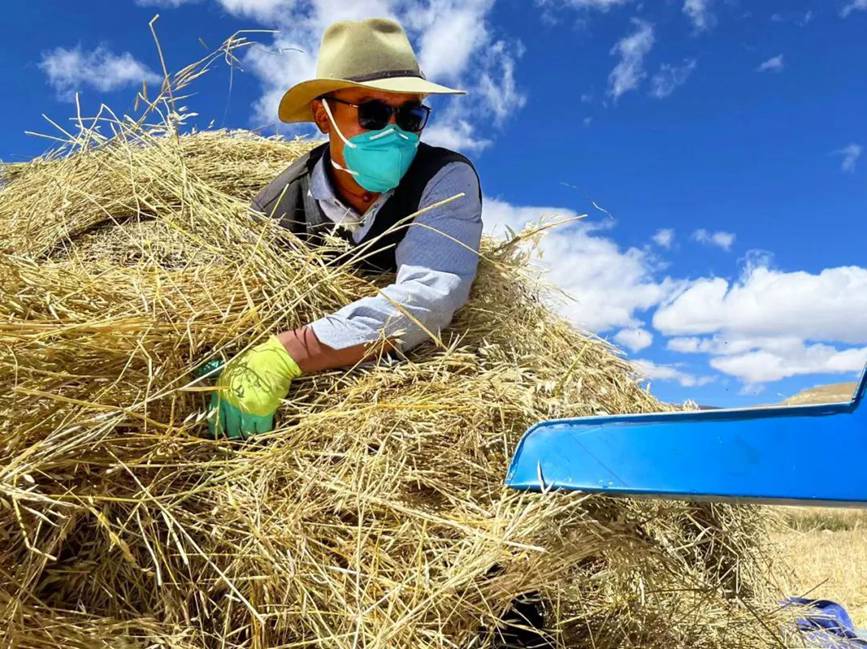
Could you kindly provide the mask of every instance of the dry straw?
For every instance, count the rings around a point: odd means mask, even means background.
[[[302,378],[294,383],[275,431],[246,444],[207,440],[201,415],[208,387],[193,380],[191,369],[214,354],[228,357],[270,333],[302,324],[377,290],[383,281],[358,276],[350,265],[328,263],[335,250],[310,250],[275,223],[247,212],[249,198],[311,144],[228,131],[185,133],[179,92],[214,61],[249,42],[236,35],[219,52],[174,76],[137,118],[117,117],[105,108],[93,119],[78,118],[60,149],[28,163],[6,167],[0,198],[0,610],[5,647],[224,647],[446,648],[496,646],[498,620],[522,592],[542,594],[552,640],[564,647],[743,647],[780,646],[762,599],[765,581],[761,517],[751,509],[706,504],[638,502],[565,494],[521,495],[501,487],[509,456],[524,428],[543,417],[657,410],[661,406],[635,383],[629,366],[605,343],[577,332],[547,310],[543,291],[529,279],[521,245],[487,243],[471,302],[442,336],[398,360]]]

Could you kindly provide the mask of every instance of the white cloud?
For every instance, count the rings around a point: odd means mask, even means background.
[[[591,226],[581,223],[549,231],[540,244],[538,263],[545,269],[547,280],[575,299],[555,305],[575,325],[598,333],[617,328],[612,340],[634,352],[651,346],[654,335],[643,327],[639,313],[658,305],[652,325],[664,335],[673,337],[666,346],[674,352],[709,355],[712,369],[742,380],[749,390],[756,391],[762,383],[800,374],[854,372],[867,360],[867,269],[852,267],[829,269],[817,275],[802,272],[782,273],[761,265],[770,259],[758,254],[748,258],[742,279],[735,282],[707,277],[690,283],[654,278],[654,263],[648,254],[634,248],[624,250]],[[496,199],[486,198],[483,218],[489,233],[502,233],[505,225],[517,230],[540,220],[559,221],[576,217],[576,212],[563,208],[517,207]],[[649,379],[676,382],[685,387],[699,387],[713,380],[712,376],[696,375],[674,365],[657,364],[642,358],[638,369]]]
[[[608,94],[616,101],[620,96],[629,91],[635,89],[646,76],[644,68],[644,58],[652,48],[655,40],[653,26],[645,21],[634,19],[636,30],[632,33],[618,41],[612,48],[610,54],[619,56],[620,60],[610,73],[608,83]]]
[[[684,353],[690,353],[709,352],[709,340],[696,337],[677,337],[669,340],[667,344],[667,348],[673,351]]]
[[[648,347],[653,343],[653,335],[645,329],[641,328],[629,328],[627,329],[621,329],[614,337],[614,341],[634,352],[639,351]]]
[[[772,72],[779,72],[783,70],[785,65],[784,60],[784,54],[779,54],[761,63],[756,69],[756,71],[761,72],[769,71]]]
[[[724,231],[710,232],[705,229],[698,229],[692,235],[693,239],[701,243],[709,245],[714,245],[719,247],[728,252],[736,239],[736,234]]]
[[[350,3],[333,0],[315,0],[311,2],[299,3],[294,0],[218,0],[224,9],[234,15],[259,21],[266,27],[279,29],[270,46],[251,47],[244,58],[245,67],[258,77],[262,87],[261,96],[254,102],[252,121],[254,126],[272,125],[279,126],[277,107],[284,92],[292,85],[315,76],[316,57],[323,30],[336,20],[356,20],[372,16],[397,18],[392,9],[393,0],[356,0]]]
[[[651,79],[651,95],[656,98],[661,99],[670,96],[676,88],[684,84],[695,69],[697,64],[696,59],[685,59],[682,65],[662,64],[659,69]]]
[[[493,46],[485,17],[493,6],[493,0],[470,0],[460,3],[443,0],[431,0],[426,7],[419,1],[409,3],[414,5],[403,21],[407,29],[412,29],[418,33],[418,55],[423,70],[429,78],[452,82],[460,79],[467,69],[474,54],[483,46]]]
[[[769,251],[761,249],[749,249],[739,261],[742,263],[741,274],[742,278],[747,278],[755,270],[761,268],[768,268],[772,266],[774,262],[774,254]]]
[[[71,49],[59,47],[43,53],[38,67],[46,74],[49,83],[61,100],[72,100],[76,91],[81,91],[86,85],[102,92],[109,92],[125,86],[138,85],[145,81],[149,83],[159,83],[162,78],[136,59],[128,52],[114,54],[102,45],[91,51],[84,51],[79,45]]]
[[[848,173],[854,173],[858,161],[863,152],[863,147],[858,144],[852,143],[841,149],[834,152],[842,157],[841,166],[841,170]]]
[[[867,344],[867,267],[845,266],[826,269],[817,274],[802,271],[782,272],[763,267],[752,268],[741,280],[731,283],[721,278],[704,278],[692,282],[658,309],[653,318],[653,325],[666,335],[689,336],[722,333],[734,338],[771,339],[789,337],[801,340],[832,341],[854,344]]]
[[[580,9],[593,9],[606,11],[613,7],[624,5],[629,3],[633,0],[546,0],[538,4],[553,4],[558,1],[563,5]]]
[[[291,10],[298,0],[213,0],[227,12],[237,17],[254,19],[264,23],[276,22],[284,11]],[[134,0],[136,5],[148,7],[169,8],[175,8],[185,5],[201,3],[205,0]]]
[[[681,386],[688,387],[699,387],[712,382],[715,378],[708,376],[699,377],[689,373],[684,372],[676,367],[670,365],[658,364],[645,359],[638,359],[631,362],[639,374],[646,379],[665,381],[677,381]]]
[[[663,300],[673,287],[669,279],[659,283],[652,277],[650,261],[644,252],[632,247],[622,251],[612,239],[595,236],[586,231],[577,230],[571,233],[549,236],[542,247],[542,260],[549,269],[548,278],[574,299],[562,305],[561,312],[574,323],[589,330],[598,332],[614,327],[634,326],[638,323],[634,312],[651,308]]]
[[[836,374],[846,374],[858,371],[867,363],[867,347],[844,349],[840,349],[824,344],[813,344],[807,345],[802,341],[795,341],[788,348],[775,350],[759,349],[741,354],[717,357],[710,361],[711,366],[720,371],[738,378],[749,385],[773,381],[793,376],[819,373]]]
[[[730,356],[743,354],[752,350],[761,349],[777,353],[781,353],[803,343],[802,339],[796,336],[787,335],[765,336],[746,336],[740,333],[733,334],[717,334],[706,337],[676,337],[669,340],[667,346],[670,350],[682,353],[702,353],[717,356]]]
[[[715,18],[710,9],[713,0],[685,0],[682,10],[691,20],[696,31],[705,31],[711,28],[715,23]]]
[[[670,249],[673,243],[675,235],[674,230],[669,228],[664,229],[660,229],[653,235],[652,240],[659,246],[668,249]]]
[[[867,269],[853,266],[827,269],[818,274],[799,272],[784,273],[759,266],[750,268],[741,280],[731,283],[721,278],[697,280],[659,307],[653,317],[653,325],[664,334],[678,336],[668,341],[667,348],[680,353],[711,354],[711,367],[752,384],[777,380],[790,376],[815,373],[844,373],[858,371],[867,359]]]
[[[711,354],[710,365],[719,371],[736,377],[747,384],[746,392],[755,392],[756,384],[783,379],[792,376],[819,373],[843,374],[859,371],[867,360],[867,347],[840,348],[822,343],[807,343],[797,336],[787,335],[756,337],[743,337],[740,333],[730,334],[718,334],[711,337],[690,337],[674,338],[668,341],[668,349],[682,353]]]
[[[460,117],[460,110],[447,110],[446,116],[441,118],[436,122],[425,128],[422,138],[425,142],[435,146],[440,146],[465,153],[482,151],[492,144],[492,140],[476,136],[474,127],[464,119]]]
[[[485,197],[483,205],[483,220],[485,233],[493,236],[502,237],[507,235],[507,229],[516,232],[541,222],[549,223],[571,222],[579,218],[578,213],[568,208],[553,207],[515,206],[496,198]]]
[[[514,112],[523,107],[526,102],[526,96],[518,90],[514,75],[515,59],[523,55],[524,49],[519,43],[514,56],[507,51],[507,43],[503,41],[498,41],[489,48],[485,57],[484,69],[479,80],[479,91],[484,103],[488,105],[493,112],[495,124],[500,125]]]
[[[227,12],[239,17],[250,18],[265,23],[271,23],[275,25],[280,22],[283,15],[292,10],[297,3],[296,0],[217,0]]]
[[[846,5],[842,8],[841,12],[841,16],[845,18],[849,16],[852,12],[857,11],[867,11],[867,0],[852,0]]]
[[[564,316],[579,327],[595,332],[599,332],[615,328],[637,328],[641,323],[635,312],[648,309],[661,302],[675,287],[676,283],[667,278],[658,283],[653,276],[653,260],[647,253],[636,248],[621,250],[613,240],[597,235],[593,225],[580,223],[554,229],[543,237],[538,250],[538,263],[545,272],[546,280],[560,288],[570,298],[555,305]],[[542,219],[547,222],[558,222],[577,217],[575,212],[566,208],[518,207],[494,198],[486,198],[483,209],[483,220],[487,233],[502,235],[507,227],[517,231]]]
[[[559,21],[554,10],[565,9],[571,9],[582,12],[599,11],[604,13],[615,7],[631,4],[634,0],[535,0],[535,5],[541,9],[540,18],[543,24],[548,25],[556,25]]]

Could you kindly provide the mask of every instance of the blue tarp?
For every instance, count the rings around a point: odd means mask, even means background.
[[[798,597],[790,597],[784,602],[785,606],[793,605],[806,608],[804,615],[796,620],[797,627],[803,634],[809,645],[826,649],[858,649],[867,648],[867,636],[862,632],[856,630],[848,613],[843,606],[831,600],[813,599]]]

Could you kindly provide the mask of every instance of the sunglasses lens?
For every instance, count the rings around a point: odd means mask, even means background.
[[[387,124],[391,116],[392,110],[390,106],[383,102],[378,100],[372,100],[358,105],[358,112],[359,124],[362,128],[370,130],[378,130],[384,128]]]
[[[407,131],[414,132],[418,132],[422,130],[426,124],[430,111],[429,107],[419,104],[404,104],[398,110],[396,120],[399,127]]]
[[[386,103],[379,100],[371,100],[358,105],[358,114],[359,124],[362,128],[370,130],[379,130],[385,128],[390,120],[392,114],[396,113],[396,122],[399,127],[407,131],[418,133],[424,128],[429,118],[430,108],[419,103],[411,102],[402,105],[396,109]]]

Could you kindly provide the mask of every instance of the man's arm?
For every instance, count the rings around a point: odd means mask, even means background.
[[[352,366],[375,354],[371,344],[360,344],[338,349],[326,345],[319,340],[310,326],[279,333],[277,337],[304,374],[313,373],[331,368]]]
[[[465,196],[416,217],[395,252],[398,269],[394,283],[382,289],[378,295],[360,299],[327,316],[296,330],[281,333],[278,337],[304,373],[352,365],[367,358],[377,342],[385,338],[393,347],[408,350],[449,324],[456,310],[466,302],[478,265],[478,252],[482,228],[478,178],[470,166],[462,162],[452,162],[443,167],[428,184],[419,203],[419,209],[461,193]]]

